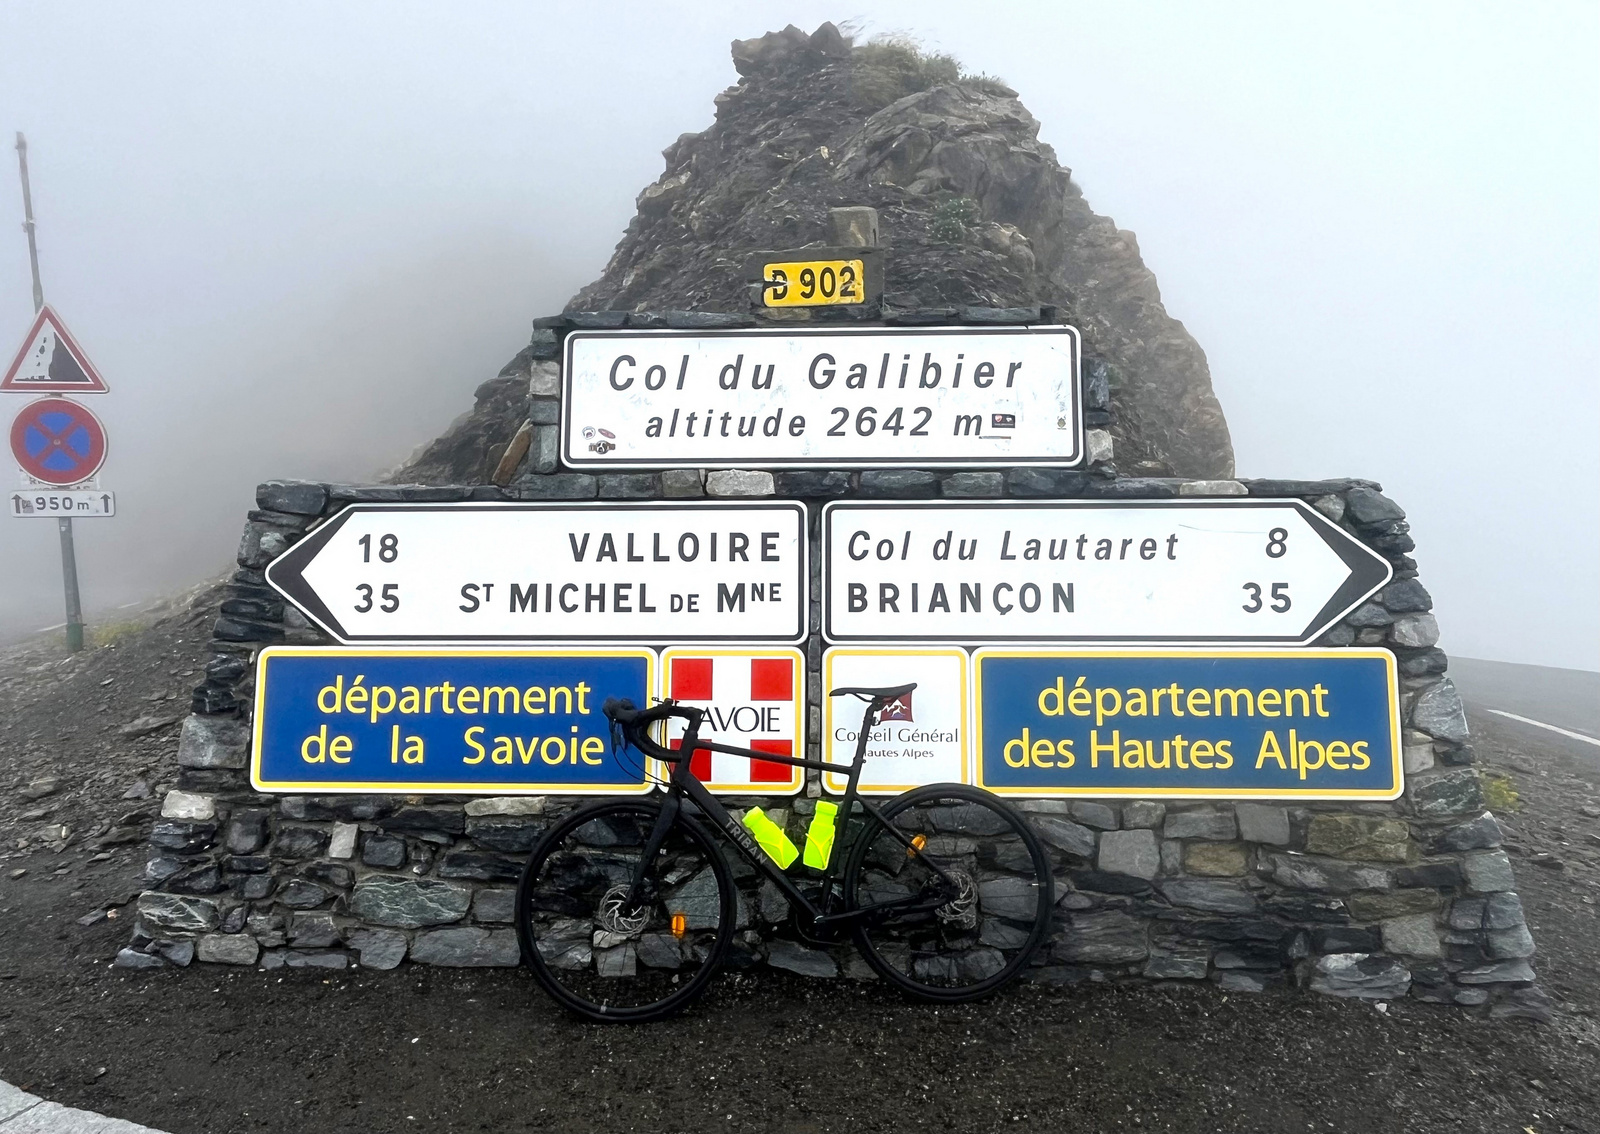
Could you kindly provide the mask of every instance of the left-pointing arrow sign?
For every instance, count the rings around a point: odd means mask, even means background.
[[[804,505],[797,503],[662,503],[603,505],[525,504],[354,504],[315,530],[267,567],[266,581],[340,642],[586,642],[755,640],[797,642],[805,638],[808,576]]]
[[[1299,500],[1250,499],[1122,502],[1071,501],[873,504],[837,501],[824,508],[823,633],[833,643],[874,641],[1303,644],[1313,640],[1388,581],[1393,570],[1385,559]]]

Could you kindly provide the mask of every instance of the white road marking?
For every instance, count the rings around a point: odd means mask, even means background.
[[[1593,745],[1600,746],[1600,740],[1587,735],[1525,717],[1506,711],[1489,708],[1488,712],[1563,735]]]

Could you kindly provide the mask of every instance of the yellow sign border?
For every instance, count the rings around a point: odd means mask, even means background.
[[[781,309],[838,306],[857,306],[867,303],[865,262],[860,259],[829,259],[812,261],[790,261],[782,260],[764,261],[761,268],[762,306],[768,309]],[[811,268],[819,274],[823,268],[833,268],[836,276],[844,266],[852,267],[857,275],[857,286],[861,292],[855,299],[791,300],[771,301],[770,274],[772,269],[792,270],[793,279],[787,285],[792,290],[798,290],[798,273],[805,268]]]
[[[1141,649],[1060,649],[1013,647],[980,647],[972,655],[974,743],[974,783],[998,795],[1022,798],[1087,797],[1125,799],[1164,797],[1222,800],[1282,799],[1287,800],[1363,800],[1388,801],[1400,798],[1405,790],[1397,662],[1392,652],[1379,648],[1310,647],[1266,649],[1189,648]],[[983,782],[982,661],[988,657],[1093,658],[1235,657],[1248,658],[1380,658],[1385,661],[1389,698],[1393,791],[1366,789],[1329,790],[1268,788],[1223,790],[1198,788],[1142,788],[1134,791],[1100,788],[1024,788],[989,785]]]
[[[806,750],[809,705],[806,699],[806,660],[803,652],[794,646],[780,644],[768,646],[754,644],[741,647],[721,647],[704,649],[691,645],[666,647],[661,652],[657,687],[659,696],[664,699],[670,694],[670,665],[676,657],[699,657],[740,656],[744,657],[787,656],[795,663],[793,670],[794,698],[798,706],[796,715],[797,745],[796,758],[803,758]],[[787,788],[777,784],[752,785],[704,782],[704,786],[713,794],[790,797],[800,794],[805,786],[803,768],[794,765],[791,769],[791,780]],[[669,776],[671,770],[660,767],[661,762],[651,760],[652,772],[664,780]],[[664,746],[667,739],[664,734],[659,738]]]
[[[494,649],[402,647],[312,647],[274,646],[261,650],[257,657],[251,734],[250,777],[252,789],[267,794],[303,793],[324,795],[378,793],[400,795],[445,794],[485,796],[645,795],[655,787],[647,775],[640,783],[585,785],[508,785],[480,782],[392,782],[368,781],[334,784],[324,782],[264,781],[259,778],[267,663],[275,657],[341,655],[354,657],[639,657],[646,660],[645,689],[655,689],[657,678],[657,651],[648,647],[629,647]]]
[[[819,757],[827,761],[828,739],[832,733],[835,699],[826,695],[833,684],[831,663],[836,656],[958,656],[961,661],[960,691],[961,701],[959,718],[962,723],[962,732],[959,783],[972,784],[975,767],[972,726],[972,677],[975,672],[969,652],[960,646],[885,645],[881,646],[849,644],[829,647],[824,651],[822,663],[823,689],[823,734],[819,741]],[[918,784],[858,786],[858,794],[877,797],[897,795],[924,785]],[[829,771],[822,773],[822,789],[830,795],[843,795],[849,777]]]

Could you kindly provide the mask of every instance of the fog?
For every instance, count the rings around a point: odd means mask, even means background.
[[[1600,669],[1600,146],[1600,9],[1593,5],[1127,3],[780,5],[63,4],[10,2],[0,9],[0,348],[8,357],[33,315],[11,131],[27,132],[45,293],[113,388],[92,402],[111,438],[101,483],[117,492],[118,517],[77,523],[79,570],[91,623],[226,570],[256,481],[274,476],[360,480],[391,468],[471,406],[471,392],[526,343],[530,317],[555,311],[602,267],[672,139],[711,122],[713,95],[736,80],[727,43],[783,26],[853,18],[869,32],[903,31],[1015,86],[1096,210],[1136,233],[1168,306],[1205,348],[1244,476],[1376,478],[1408,510],[1448,651],[1465,656]],[[55,524],[0,517],[0,640],[63,621]],[[6,423],[26,399],[0,394]]]

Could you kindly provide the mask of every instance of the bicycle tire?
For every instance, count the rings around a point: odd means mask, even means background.
[[[1054,884],[1049,856],[1027,818],[989,792],[969,785],[937,784],[914,789],[897,797],[880,809],[887,820],[909,837],[924,835],[927,843],[911,852],[870,815],[849,847],[845,870],[845,909],[855,910],[938,883],[930,862],[971,883],[972,898],[964,907],[954,901],[930,913],[869,915],[851,922],[856,947],[874,971],[909,995],[925,1001],[950,1003],[974,1000],[992,994],[1018,976],[1048,937],[1054,901]]]
[[[702,995],[726,958],[735,928],[737,901],[733,876],[725,857],[701,824],[681,812],[645,877],[650,894],[644,906],[622,915],[615,900],[609,914],[601,908],[635,872],[640,854],[627,855],[629,846],[641,849],[662,808],[660,801],[608,800],[582,807],[557,822],[537,843],[518,881],[515,922],[523,960],[545,991],[562,1006],[595,1022],[647,1022],[678,1013]],[[685,913],[684,932],[673,932],[672,914]],[[715,885],[715,901],[710,900],[706,878]]]

